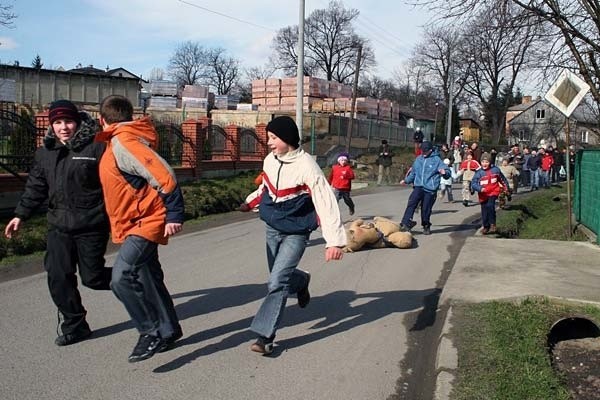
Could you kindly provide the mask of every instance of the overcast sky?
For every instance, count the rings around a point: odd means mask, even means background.
[[[74,68],[79,62],[84,66],[92,65],[98,68],[121,67],[146,78],[154,67],[165,69],[177,45],[187,40],[196,41],[207,47],[224,47],[231,56],[241,60],[243,67],[263,66],[271,52],[271,40],[279,28],[298,24],[299,2],[295,0],[221,0],[217,1],[195,0],[2,0],[1,4],[12,4],[18,16],[13,29],[0,28],[0,63],[12,64],[17,59],[22,66],[29,66],[38,53],[46,68]],[[376,75],[386,78],[409,57],[413,47],[419,39],[423,26],[429,21],[426,13],[403,4],[402,0],[344,0],[345,7],[360,10],[360,16],[355,26],[357,33],[371,41],[379,65]],[[329,0],[306,0],[306,17],[313,10],[327,7]]]

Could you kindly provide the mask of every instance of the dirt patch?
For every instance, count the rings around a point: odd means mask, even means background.
[[[586,338],[582,339],[568,340],[558,342],[554,348],[553,355],[553,363],[556,368],[565,378],[568,387],[572,395],[572,400],[595,400],[600,399],[600,338]]]

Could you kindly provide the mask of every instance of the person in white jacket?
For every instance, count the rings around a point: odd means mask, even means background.
[[[320,226],[325,240],[325,261],[339,260],[343,257],[342,249],[347,243],[346,235],[341,219],[337,200],[325,176],[310,154],[304,152],[300,147],[300,139],[298,129],[293,119],[287,116],[274,118],[267,126],[268,144],[272,152],[265,158],[263,166],[263,179],[258,189],[249,195],[240,207],[240,211],[249,211],[259,205],[259,216],[266,224],[267,261],[270,274],[267,294],[252,322],[250,329],[259,335],[251,350],[266,355],[272,353],[274,339],[282,318],[288,296],[296,293],[299,307],[303,308],[307,306],[310,300],[309,289],[310,273],[297,269],[311,232]]]

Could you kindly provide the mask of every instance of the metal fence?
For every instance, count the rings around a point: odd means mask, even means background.
[[[392,145],[401,146],[412,142],[412,138],[414,133],[414,129],[385,120],[365,119],[354,119],[352,126],[352,131],[351,138],[356,138],[367,139],[368,142],[379,144],[380,140],[386,140]],[[348,133],[350,119],[346,117],[336,116],[331,116],[329,120],[329,134],[338,136],[338,138],[347,137]]]
[[[153,122],[158,135],[158,146],[157,151],[160,156],[167,161],[168,164],[174,167],[181,166],[183,155],[183,147],[184,139],[180,123],[167,120],[159,120]]]
[[[574,191],[573,212],[577,221],[586,226],[596,234],[597,242],[600,245],[600,210],[597,201],[600,196],[600,171],[598,167],[600,166],[600,150],[595,149],[593,150],[581,150],[577,153],[574,178],[575,180]]]
[[[33,161],[33,157],[36,147],[38,133],[32,116],[28,110],[11,103],[0,103],[0,168],[16,176],[20,173],[24,173],[29,171]]]

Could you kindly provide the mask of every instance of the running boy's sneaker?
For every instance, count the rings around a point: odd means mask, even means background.
[[[307,275],[307,281],[305,287],[300,290],[297,294],[298,304],[300,308],[305,308],[309,303],[311,298],[310,295],[309,290],[308,290],[311,277],[310,273],[306,271],[304,271]]]

